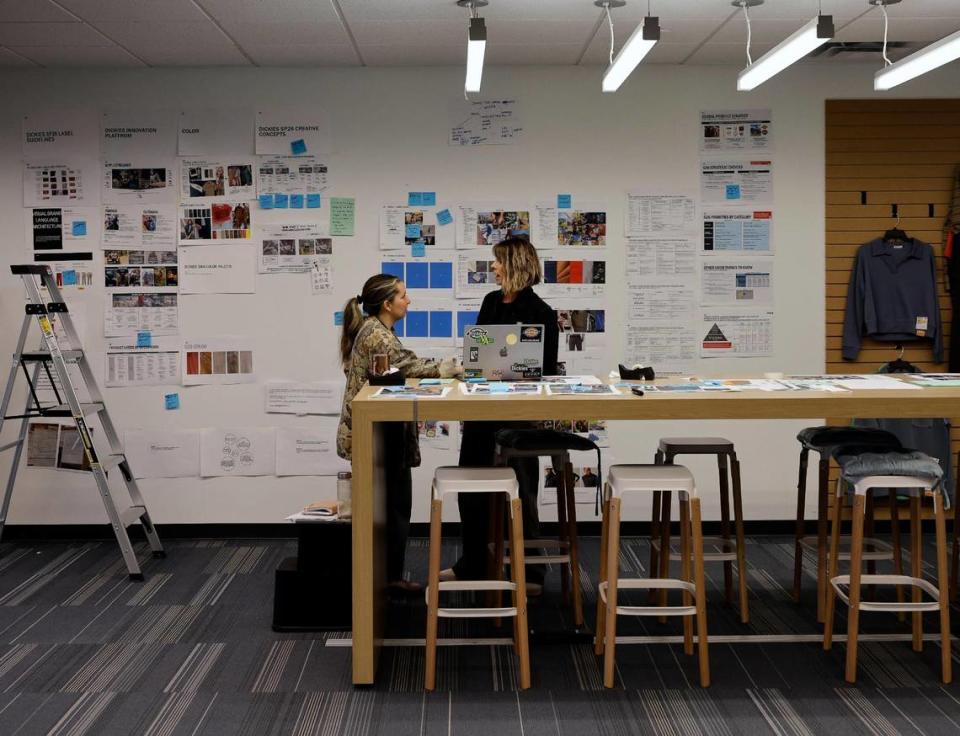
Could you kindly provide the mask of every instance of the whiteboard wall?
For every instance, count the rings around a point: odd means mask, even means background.
[[[824,198],[823,101],[828,98],[870,97],[874,66],[823,63],[795,68],[751,94],[737,94],[734,68],[642,66],[617,95],[602,95],[598,67],[489,67],[485,73],[483,98],[516,97],[522,102],[524,136],[517,145],[456,148],[447,146],[448,104],[462,98],[462,68],[290,69],[235,69],[20,71],[0,74],[4,103],[0,116],[0,210],[5,236],[0,255],[0,353],[11,354],[23,311],[19,280],[9,275],[8,264],[30,260],[21,204],[21,117],[28,113],[65,107],[91,110],[224,108],[249,117],[252,132],[255,112],[274,105],[321,104],[329,111],[333,136],[330,195],[356,197],[356,236],[334,239],[334,295],[312,297],[301,275],[259,275],[256,295],[181,296],[181,330],[184,335],[244,334],[256,349],[258,383],[245,385],[106,389],[107,403],[119,428],[309,426],[311,419],[263,413],[263,382],[269,379],[318,380],[339,378],[333,314],[377,267],[379,205],[405,202],[407,191],[435,191],[443,203],[516,198],[531,203],[569,193],[576,199],[608,203],[607,329],[613,346],[608,368],[616,367],[623,338],[624,282],[616,263],[624,258],[623,212],[627,190],[698,191],[698,123],[700,110],[771,107],[776,125],[775,224],[775,356],[761,359],[699,361],[705,375],[744,375],[775,371],[813,373],[824,369]],[[723,435],[735,441],[742,466],[745,514],[749,519],[784,519],[793,516],[798,448],[795,433],[812,422],[786,421],[613,423],[606,462],[650,462],[659,436],[690,434]],[[307,502],[335,496],[333,477],[146,479],[140,485],[157,523],[275,523]],[[92,479],[79,474],[21,469],[8,522],[18,524],[106,522]],[[425,449],[423,466],[415,472],[414,522],[428,520],[429,476],[435,466],[455,462],[455,453]],[[86,298],[87,346],[96,375],[103,376],[102,288]],[[689,460],[701,488],[706,518],[718,518],[716,467],[713,457]],[[956,70],[930,75],[895,94],[912,97],[955,96]],[[162,395],[178,390],[182,408],[166,412]],[[0,473],[5,480],[11,453],[0,456]],[[15,426],[7,423],[0,444],[13,439]],[[646,519],[647,510],[632,506],[627,515]],[[23,384],[12,406],[23,406]]]

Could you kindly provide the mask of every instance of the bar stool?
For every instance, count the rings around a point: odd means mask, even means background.
[[[704,559],[700,504],[692,475],[686,467],[678,465],[614,465],[610,469],[604,493],[601,545],[601,558],[598,591],[595,648],[596,655],[604,654],[604,685],[609,688],[614,686],[614,657],[617,615],[644,616],[684,616],[684,653],[693,655],[693,624],[691,617],[696,616],[700,682],[703,687],[709,687],[710,679],[705,600]],[[620,579],[618,568],[620,540],[620,514],[621,500],[627,493],[651,493],[679,493],[681,518],[681,579],[656,578],[642,579]],[[618,604],[618,590],[681,590],[683,595],[682,605],[666,606],[627,606]],[[693,579],[691,583],[691,535]]]
[[[546,554],[525,555],[526,565],[560,564],[562,596],[565,602],[570,602],[571,587],[576,628],[584,625],[583,612],[573,471],[569,451],[593,451],[597,453],[598,477],[602,477],[600,447],[590,439],[569,432],[547,429],[519,428],[499,430],[495,435],[496,449],[495,461],[498,466],[506,466],[511,459],[546,456],[551,458],[557,479],[558,539],[523,539],[524,551],[535,550]],[[493,548],[491,578],[499,578],[500,563],[510,565],[509,547],[504,545],[502,527],[503,515],[499,508],[502,497],[498,496],[495,500],[491,529]],[[494,592],[495,605],[499,605],[500,592]]]
[[[671,437],[660,439],[654,463],[672,465],[676,455],[717,455],[721,512],[721,536],[704,538],[704,547],[717,547],[721,551],[704,553],[704,562],[722,561],[724,565],[724,580],[726,600],[732,604],[732,561],[736,560],[738,573],[740,617],[742,623],[749,623],[749,612],[741,490],[740,469],[733,442],[720,437]],[[667,493],[653,492],[650,573],[666,579],[669,572],[669,561],[679,559],[679,555],[670,542],[671,496]],[[730,540],[730,524],[728,462],[733,488],[735,540]],[[666,601],[666,591],[661,593],[661,602]],[[663,549],[670,550],[667,555],[662,554]]]
[[[530,671],[523,546],[515,544],[517,564],[511,566],[512,580],[460,581],[440,582],[441,526],[443,496],[448,494],[471,493],[505,494],[509,498],[510,540],[515,543],[522,538],[522,525],[519,486],[514,471],[509,468],[477,468],[439,467],[435,472],[432,488],[428,581],[426,592],[427,610],[425,668],[425,690],[431,691],[435,689],[436,669],[436,654],[439,618],[514,617],[514,647],[519,659],[519,681],[521,690],[530,687]],[[440,591],[493,591],[511,591],[513,606],[490,608],[441,608],[439,604]]]
[[[801,445],[799,464],[796,523],[795,530],[795,558],[793,596],[795,601],[799,603],[801,599],[803,553],[804,547],[817,555],[817,621],[823,622],[824,604],[826,593],[827,545],[829,493],[829,465],[831,455],[846,446],[855,445],[874,448],[879,452],[901,449],[902,445],[897,437],[886,430],[845,426],[816,426],[803,429],[796,436]],[[811,449],[819,454],[817,535],[815,541],[805,535],[805,504],[808,461]],[[870,510],[865,543],[869,549],[865,558],[871,563],[871,573],[877,559],[890,560],[899,548],[899,525],[894,522],[894,548],[882,541],[872,538],[872,508]],[[849,559],[849,552],[843,551],[839,559]],[[849,546],[849,538],[841,540],[843,546]],[[892,508],[891,514],[896,514],[896,509]]]
[[[922,651],[922,612],[940,611],[942,680],[946,685],[952,680],[951,662],[946,529],[943,492],[940,486],[942,471],[937,460],[918,452],[904,451],[880,454],[874,453],[840,457],[842,472],[833,501],[834,512],[830,540],[830,586],[827,590],[823,650],[830,651],[832,644],[835,597],[839,598],[849,606],[845,678],[848,683],[856,682],[859,611],[912,612],[913,651]],[[862,574],[865,509],[867,497],[874,489],[909,489],[911,526],[911,575],[884,575]],[[922,535],[920,512],[921,494],[933,497],[935,516],[938,583],[936,587],[924,579],[921,565]],[[838,575],[841,514],[845,493],[844,484],[853,487],[852,537],[849,575]],[[910,586],[913,593],[911,602],[861,601],[861,588],[864,583]],[[869,467],[891,474],[862,475]],[[927,594],[931,600],[922,601],[922,592]]]

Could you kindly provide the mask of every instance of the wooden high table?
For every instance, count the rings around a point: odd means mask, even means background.
[[[588,420],[823,419],[938,417],[960,416],[960,388],[931,388],[896,390],[853,390],[840,393],[808,391],[775,392],[751,391],[647,394],[641,398],[629,393],[607,397],[575,396],[463,396],[456,383],[446,397],[438,399],[373,399],[376,387],[365,386],[353,400],[352,488],[353,538],[353,631],[352,635],[353,679],[354,685],[373,685],[386,616],[385,499],[380,423],[421,420]]]

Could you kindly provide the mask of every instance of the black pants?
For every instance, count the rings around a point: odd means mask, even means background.
[[[488,573],[490,531],[490,496],[486,494],[465,493],[458,496],[463,550],[461,558],[453,567],[458,580],[472,580],[486,578]],[[465,422],[462,426],[461,449],[459,464],[463,467],[491,467],[494,461],[496,431],[508,428],[525,428],[536,426],[528,422]],[[539,462],[537,458],[518,458],[509,462],[517,474],[523,517],[523,533],[526,540],[539,538],[539,519],[537,498],[539,485]],[[544,569],[540,566],[527,566],[527,579],[531,582],[542,582]]]
[[[395,582],[403,579],[405,556],[409,534],[412,505],[412,474],[404,459],[404,444],[406,440],[402,423],[386,423],[384,433],[384,467],[386,492],[387,560],[387,574],[388,582]]]

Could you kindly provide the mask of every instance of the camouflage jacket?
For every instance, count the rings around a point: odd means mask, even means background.
[[[399,368],[408,378],[440,376],[438,364],[430,360],[418,358],[414,352],[404,347],[391,329],[383,325],[377,317],[367,317],[356,335],[349,362],[344,366],[346,384],[337,436],[337,452],[340,457],[351,461],[352,445],[352,419],[351,402],[365,383],[375,354],[389,354],[391,367]],[[420,463],[420,457],[416,424],[411,422],[404,425],[404,466],[417,467]]]

